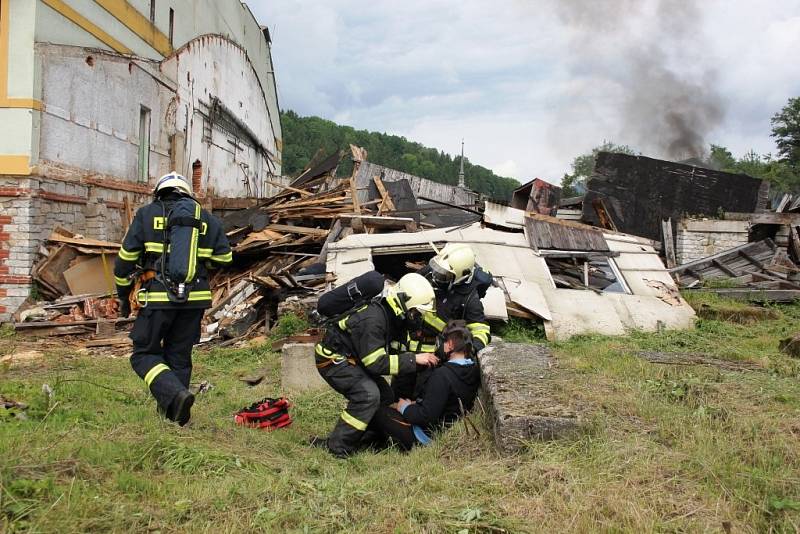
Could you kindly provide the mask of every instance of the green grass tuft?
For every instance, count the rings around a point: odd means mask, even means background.
[[[395,450],[360,454],[343,462],[307,445],[309,435],[323,435],[331,429],[345,401],[330,389],[292,396],[294,425],[271,433],[233,425],[235,410],[263,397],[280,395],[279,355],[265,348],[197,350],[194,381],[209,380],[215,388],[197,398],[191,424],[181,429],[158,418],[150,396],[125,359],[81,356],[66,348],[46,353],[42,360],[0,368],[0,396],[27,403],[27,420],[0,417],[0,532],[65,532],[102,531],[325,532],[652,532],[721,531],[728,524],[733,532],[795,532],[800,522],[800,363],[779,352],[778,341],[797,332],[800,306],[778,306],[779,317],[746,325],[702,318],[693,331],[633,332],[627,337],[583,336],[552,345],[559,368],[553,396],[578,409],[585,419],[584,430],[568,440],[529,443],[519,455],[504,457],[494,451],[490,438],[491,420],[478,408],[470,416],[482,434],[477,436],[459,424],[437,436],[434,445],[405,454]],[[706,366],[653,365],[635,356],[640,350],[700,353],[722,359],[758,362],[765,370],[737,372]],[[516,321],[497,333],[509,340],[544,342],[540,332]],[[266,371],[266,380],[252,389],[237,379],[257,369]],[[23,345],[11,336],[8,351]],[[52,397],[42,392],[43,383],[51,386]]]

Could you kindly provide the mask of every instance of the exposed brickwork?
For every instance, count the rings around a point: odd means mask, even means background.
[[[81,197],[69,195],[64,195],[50,192],[46,191],[40,191],[37,196],[44,199],[60,202],[79,204],[88,204],[88,199]]]
[[[26,196],[30,195],[31,191],[29,189],[25,189],[16,187],[0,187],[0,197],[15,197]]]
[[[0,284],[29,284],[31,281],[31,277],[29,276],[0,275]]]
[[[144,184],[128,183],[128,187],[121,181],[81,176],[70,179],[60,175],[58,179],[39,176],[20,177],[0,176],[0,266],[0,322],[11,320],[13,314],[29,295],[32,281],[31,270],[37,258],[39,247],[56,226],[97,239],[119,241],[123,238],[124,218],[123,200],[127,196],[133,210],[150,198],[150,188]],[[103,188],[100,184],[113,186]]]

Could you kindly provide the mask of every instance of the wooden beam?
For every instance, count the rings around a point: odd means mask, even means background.
[[[304,235],[321,236],[327,236],[330,230],[315,228],[277,224],[271,224],[266,227],[267,229],[283,233],[292,233]]]
[[[672,228],[671,217],[666,220],[662,220],[662,234],[665,256],[667,264],[667,268],[672,268],[676,267],[677,263],[674,242]]]
[[[378,209],[378,215],[387,211],[395,211],[396,208],[394,204],[379,175],[372,177],[375,184],[382,199],[382,201]]]
[[[592,200],[592,205],[596,212],[599,220],[602,227],[616,232],[618,231],[617,227],[610,215],[606,207],[602,198],[598,197]]]
[[[215,197],[211,199],[212,209],[217,210],[219,209],[224,210],[233,210],[246,209],[254,207],[263,199],[249,198],[225,198]]]
[[[725,212],[725,218],[735,220],[748,220],[753,224],[772,224],[785,225],[800,226],[800,213],[789,213],[783,212],[779,213],[773,212],[766,212],[746,214],[731,212]]]
[[[728,275],[735,278],[741,275],[735,272],[723,263],[716,259],[712,259],[711,261],[714,266]]]

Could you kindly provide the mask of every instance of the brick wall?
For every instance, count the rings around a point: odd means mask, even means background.
[[[73,180],[62,180],[39,177],[18,177],[0,176],[0,323],[12,320],[13,314],[31,293],[31,269],[37,259],[39,248],[55,227],[59,226],[76,233],[100,240],[120,241],[124,235],[124,198],[128,196],[133,211],[149,197],[138,191],[126,191],[124,182],[109,183],[109,187],[103,187],[99,181],[84,183]]]
[[[30,289],[30,266],[35,249],[29,239],[31,228],[31,200],[29,195],[31,179],[0,179],[0,322],[8,320],[10,316],[28,296]]]
[[[687,263],[732,248],[743,245],[748,243],[749,229],[749,222],[745,221],[715,220],[690,220],[684,219],[678,225],[678,230],[676,236],[676,256],[679,264]]]

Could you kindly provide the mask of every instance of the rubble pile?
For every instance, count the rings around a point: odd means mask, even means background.
[[[114,261],[120,247],[118,243],[91,239],[59,227],[54,229],[39,251],[40,258],[32,270],[32,278],[36,283],[37,291],[44,301],[23,308],[19,314],[19,322],[16,326],[17,330],[38,334],[57,335],[77,334],[97,331],[99,323],[118,320],[118,305],[114,296],[115,290],[113,274]]]
[[[800,298],[800,199],[787,195],[772,200],[776,209],[769,212],[769,183],[754,178],[653,159],[601,153],[586,196],[561,199],[559,188],[537,179],[518,188],[510,205],[484,200],[460,186],[440,184],[368,162],[366,151],[352,145],[353,173],[348,177],[336,177],[343,150],[327,155],[320,151],[299,176],[270,198],[203,199],[219,218],[233,249],[233,265],[210,273],[212,304],[205,317],[201,341],[229,345],[252,337],[266,337],[281,314],[307,315],[315,306],[319,294],[372,268],[393,279],[420,268],[447,242],[468,242],[495,279],[482,301],[488,318],[502,322],[513,316],[543,323],[547,339],[563,339],[582,333],[622,334],[630,329],[689,328],[696,316],[677,290],[707,291],[754,302],[790,302]],[[93,344],[125,343],[114,328],[133,319],[118,320],[112,269],[120,244],[86,238],[57,227],[46,241],[32,275],[43,302],[32,303],[20,311],[16,329],[41,335],[94,334]],[[302,335],[277,342],[314,342],[321,333],[313,328]]]

